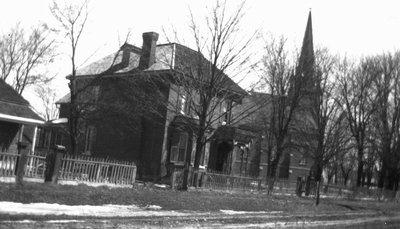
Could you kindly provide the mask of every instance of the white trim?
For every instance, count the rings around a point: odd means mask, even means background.
[[[50,123],[55,124],[61,124],[68,123],[68,118],[58,118],[60,119],[51,120]]]
[[[294,169],[305,170],[309,171],[311,169],[307,167],[290,166],[289,165],[290,170],[291,168]]]
[[[0,120],[5,121],[22,124],[31,125],[44,125],[45,122],[41,120],[32,119],[28,118],[26,118],[15,116],[3,114],[0,113]]]
[[[174,43],[173,45],[172,56],[171,60],[172,64],[171,62],[172,68],[173,70],[175,66],[175,56],[176,48],[176,44]]]
[[[35,125],[34,132],[31,148],[32,155],[34,155],[36,143],[37,137],[37,133],[38,127],[36,126]]]

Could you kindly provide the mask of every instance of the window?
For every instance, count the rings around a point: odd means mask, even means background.
[[[306,166],[307,164],[307,160],[305,156],[306,155],[302,155],[302,157],[299,162],[299,165]]]
[[[226,125],[230,123],[231,119],[232,101],[230,100],[226,100],[222,102],[221,103],[221,107],[220,105],[221,111],[221,121],[222,125]]]
[[[178,112],[185,115],[185,114],[189,114],[190,110],[190,99],[188,93],[186,92],[182,86],[180,87],[179,87],[177,99],[177,112]]]
[[[93,103],[97,103],[99,98],[100,90],[100,86],[95,86],[91,87],[91,94]]]
[[[83,91],[79,92],[78,97],[78,101],[82,103],[97,103],[99,98],[100,92],[100,86],[90,86],[86,88]]]
[[[186,151],[187,147],[188,135],[187,133],[180,133],[179,140],[176,144],[177,145],[172,145],[171,148],[170,161],[173,162],[184,162],[186,157]]]
[[[92,153],[94,141],[95,141],[95,128],[92,126],[88,126],[86,130],[85,140],[85,144],[84,153],[90,155]]]

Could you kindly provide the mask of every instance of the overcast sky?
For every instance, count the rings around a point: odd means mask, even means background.
[[[331,1],[315,0],[247,0],[246,15],[243,21],[243,34],[260,28],[264,34],[269,33],[275,36],[283,35],[288,39],[289,45],[299,48],[304,34],[308,13],[311,7],[313,23],[314,44],[328,47],[332,52],[357,58],[363,55],[369,55],[393,50],[399,48],[400,38],[400,3],[394,0],[367,1],[355,0],[350,1],[340,0]],[[200,16],[204,14],[206,5],[214,1],[167,0],[148,0],[144,1],[120,0],[91,0],[90,6],[89,20],[78,51],[78,61],[82,62],[89,56],[96,53],[88,62],[94,61],[118,49],[120,41],[124,39],[129,30],[131,34],[129,42],[140,47],[142,43],[141,33],[153,31],[160,33],[159,43],[166,42],[162,35],[162,27],[169,29],[173,25],[179,33],[185,35],[189,17],[189,8],[191,8],[194,14]],[[27,27],[43,22],[53,25],[54,21],[48,7],[51,1],[47,0],[34,1],[30,0],[3,1],[0,10],[0,28],[3,33],[18,22]],[[68,91],[65,75],[69,73],[69,63],[65,61],[67,55],[63,55],[51,66],[58,72],[56,85],[59,89],[60,96]],[[233,7],[240,2],[235,0],[229,0],[228,5]]]

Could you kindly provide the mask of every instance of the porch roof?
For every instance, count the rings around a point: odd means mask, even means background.
[[[30,106],[29,102],[27,101],[20,95],[10,86],[2,80],[0,80],[0,121],[3,121],[15,123],[27,125],[40,125],[44,124],[44,120],[36,114]]]
[[[224,139],[235,140],[235,141],[247,143],[248,142],[252,139],[256,137],[256,134],[250,131],[244,130],[237,127],[227,126],[222,126],[217,128],[217,129],[214,133],[212,138],[217,139]]]

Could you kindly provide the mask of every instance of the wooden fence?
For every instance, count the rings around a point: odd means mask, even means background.
[[[214,173],[207,172],[203,174],[204,178],[203,179],[203,187],[208,188],[219,189],[238,190],[236,189],[249,190],[255,190],[260,191],[262,187],[261,185],[263,181],[259,178],[251,177],[237,176],[215,173]]]
[[[46,166],[46,158],[45,156],[33,155],[29,154],[31,155],[27,155],[27,161],[24,174],[25,177],[36,178],[44,178],[45,174]]]
[[[63,181],[73,181],[81,183],[98,183],[107,184],[130,185],[135,182],[136,172],[136,165],[132,162],[127,162],[82,156],[76,156],[65,154],[60,154],[60,157],[54,157],[54,159],[59,160],[55,175],[56,179],[52,182]],[[24,155],[26,159],[23,173],[23,177],[30,178],[37,178],[43,180],[45,179],[46,168],[48,165],[44,154],[34,155],[30,154]],[[16,177],[17,173],[17,169],[23,155],[12,153],[0,153],[0,177]]]
[[[235,176],[216,172],[202,171],[189,171],[189,184],[196,184],[197,187],[201,187],[206,188],[224,190],[256,190],[260,191],[262,188],[262,179],[253,177]],[[171,180],[171,187],[178,189],[182,187],[183,179],[183,169],[174,169],[172,173]]]
[[[44,156],[40,156],[29,154],[27,156],[26,154],[27,160],[27,162],[25,166],[24,173],[24,177],[35,178],[44,178],[44,174],[46,167],[45,161],[45,157]],[[12,153],[0,153],[0,176],[6,177],[15,176],[19,161],[20,161],[21,155]]]
[[[16,173],[16,166],[18,161],[19,155],[10,153],[0,153],[0,176],[14,176]]]
[[[135,182],[136,172],[136,165],[132,162],[125,162],[85,156],[76,156],[64,154],[62,158],[62,161],[58,178],[60,180],[71,180],[80,182],[103,183],[109,183],[123,185],[133,184]]]

